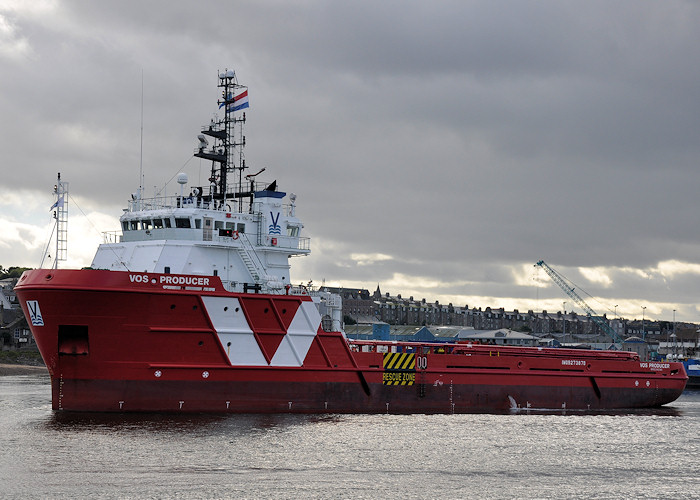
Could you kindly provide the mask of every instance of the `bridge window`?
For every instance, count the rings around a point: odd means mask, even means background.
[[[158,229],[163,228],[163,220],[159,218],[157,218],[153,220],[153,225],[155,229]]]
[[[132,221],[130,221],[130,229],[133,230],[138,230],[138,221],[134,220]]]
[[[222,229],[224,226],[222,221],[217,220],[216,222],[215,220],[215,224],[214,228],[217,229]]]
[[[179,218],[175,217],[176,228],[191,228],[190,218]]]
[[[167,228],[171,228],[172,226],[171,220],[170,218],[166,218],[162,220],[164,221],[164,227]]]
[[[288,226],[287,229],[288,236],[293,237],[298,237],[299,235],[299,227],[297,226]]]
[[[148,219],[141,221],[143,231],[144,230],[148,230],[152,229],[152,221]]]
[[[238,223],[237,228],[238,232],[241,233],[245,233],[245,223]]]
[[[129,225],[128,221],[122,221],[122,227],[123,231],[128,231],[129,229]]]
[[[202,220],[200,219],[195,219],[195,228],[197,229],[201,229],[202,227]]]

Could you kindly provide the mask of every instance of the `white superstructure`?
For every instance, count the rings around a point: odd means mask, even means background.
[[[282,204],[286,193],[267,189],[253,192],[253,205],[244,213],[238,212],[236,203],[221,204],[211,197],[198,195],[196,187],[190,194],[166,198],[138,199],[132,200],[121,218],[121,235],[108,235],[108,241],[99,246],[91,267],[101,269],[219,276],[228,290],[244,292],[254,289],[270,293],[290,285],[289,256],[310,254],[309,238],[301,236],[303,224],[295,215],[295,202]]]
[[[228,291],[247,293],[309,293],[338,330],[342,326],[341,297],[327,297],[309,290],[294,288],[290,282],[290,257],[310,254],[309,238],[302,236],[303,224],[296,216],[296,195],[277,190],[277,183],[260,183],[255,179],[263,170],[251,175],[242,175],[246,167],[242,151],[245,145],[242,129],[246,119],[244,113],[237,117],[234,113],[247,106],[247,88],[238,84],[233,71],[225,71],[218,76],[223,98],[219,103],[224,109],[224,119],[215,118],[201,132],[194,156],[213,161],[208,187],[190,185],[186,174],[178,174],[179,195],[143,198],[141,186],[133,195],[120,219],[122,233],[107,233],[90,266],[95,269],[209,276],[218,276]],[[237,174],[236,183],[228,184],[229,174]],[[215,143],[210,146],[206,136],[213,138]]]

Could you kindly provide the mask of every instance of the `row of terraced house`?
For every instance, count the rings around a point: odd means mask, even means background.
[[[382,294],[379,285],[374,293],[365,289],[324,287],[329,291],[341,295],[343,299],[343,314],[347,322],[364,324],[381,322],[393,325],[447,325],[469,327],[479,330],[487,330],[508,329],[546,335],[554,333],[562,333],[574,335],[585,334],[590,335],[603,334],[596,322],[586,315],[580,315],[574,312],[549,312],[545,310],[538,312],[532,310],[521,312],[517,310],[507,311],[503,308],[470,308],[467,304],[463,307],[426,301],[426,299],[416,300],[412,297],[404,298],[400,294],[393,296],[388,293]],[[618,318],[610,320],[603,315],[603,320],[608,322],[620,337],[636,336],[641,337],[667,335],[669,326],[668,322],[629,320]]]

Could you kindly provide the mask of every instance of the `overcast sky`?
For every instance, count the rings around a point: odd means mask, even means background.
[[[574,305],[534,264],[541,258],[576,283],[578,289],[597,312],[641,318],[667,319],[700,322],[700,238],[697,189],[700,179],[700,3],[677,1],[447,1],[443,2],[369,1],[82,1],[2,0],[0,7],[0,228],[0,264],[38,267],[50,230],[50,205],[57,171],[70,183],[69,265],[88,266],[102,231],[119,229],[117,219],[139,182],[142,79],[143,74],[143,163],[147,193],[160,188],[182,170],[194,181],[205,180],[210,164],[192,157],[200,128],[216,110],[218,71],[231,68],[249,89],[246,160],[252,172],[266,166],[269,180],[277,179],[281,190],[298,194],[297,211],[312,239],[312,256],[293,260],[292,281],[360,287],[458,305],[557,310]]]

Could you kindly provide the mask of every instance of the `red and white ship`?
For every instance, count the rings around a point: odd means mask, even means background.
[[[151,412],[458,413],[480,411],[506,411],[526,408],[586,410],[653,407],[674,401],[684,390],[687,377],[681,362],[643,362],[635,353],[571,349],[349,340],[342,332],[340,296],[290,286],[289,256],[309,254],[309,240],[302,236],[303,223],[295,215],[296,197],[277,190],[276,183],[260,184],[254,175],[246,175],[242,151],[247,89],[238,83],[232,70],[218,75],[223,115],[202,130],[195,156],[213,161],[209,186],[189,186],[186,174],[178,176],[179,194],[146,198],[139,187],[121,217],[121,234],[100,245],[90,268],[77,270],[41,269],[24,272],[15,289],[51,377],[53,409],[70,411]],[[62,212],[64,191],[59,177],[56,207]],[[238,177],[229,184],[228,173]]]

